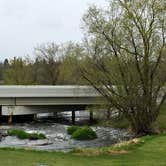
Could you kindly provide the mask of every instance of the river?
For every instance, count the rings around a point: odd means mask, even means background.
[[[0,143],[0,147],[12,147],[19,148],[34,149],[38,150],[59,151],[68,151],[74,148],[81,148],[111,146],[111,145],[121,141],[124,140],[131,138],[131,135],[125,130],[115,129],[108,127],[96,126],[98,127],[91,127],[97,134],[98,138],[94,140],[89,141],[80,141],[72,139],[71,140],[71,136],[67,134],[66,130],[71,124],[70,118],[70,114],[68,112],[67,114],[63,114],[63,119],[62,117],[58,118],[61,119],[58,121],[53,118],[46,116],[41,115],[37,120],[29,122],[23,123],[14,123],[10,125],[6,124],[5,123],[0,125],[0,130],[2,133],[6,133],[8,129],[22,129],[30,133],[33,132],[43,133],[46,135],[47,139],[43,140],[38,140],[34,141],[26,139],[27,140],[21,140],[16,137],[12,136],[1,137],[3,138],[2,139]],[[88,114],[86,113],[85,112],[83,117],[79,112],[79,114],[75,114],[77,115],[76,122],[78,124],[86,124],[88,120]]]

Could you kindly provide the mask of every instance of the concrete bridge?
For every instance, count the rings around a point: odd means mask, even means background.
[[[33,114],[54,112],[65,111],[72,111],[72,119],[74,122],[75,116],[75,111],[78,110],[84,110],[87,106],[94,105],[102,104],[104,101],[100,94],[94,89],[92,87],[88,86],[0,86],[0,100],[1,112],[1,116],[7,116],[9,117],[9,121],[11,121],[13,115],[28,115]]]

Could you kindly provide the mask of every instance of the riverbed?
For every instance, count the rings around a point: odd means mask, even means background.
[[[131,138],[131,135],[125,130],[115,129],[108,127],[97,126],[95,127],[91,127],[96,133],[98,137],[97,139],[89,141],[80,141],[72,139],[70,135],[68,135],[66,131],[69,126],[71,125],[70,122],[66,123],[58,123],[54,120],[49,118],[45,119],[46,118],[30,122],[22,123],[14,123],[10,125],[4,124],[0,125],[0,129],[1,133],[7,133],[8,128],[9,129],[22,129],[30,133],[34,132],[38,133],[42,133],[46,135],[47,139],[43,140],[36,140],[34,141],[26,139],[27,140],[21,140],[14,136],[10,136],[2,137],[1,141],[0,142],[0,147],[10,147],[19,148],[34,149],[38,150],[59,151],[69,151],[75,148],[105,147],[114,144],[123,140],[127,140]]]

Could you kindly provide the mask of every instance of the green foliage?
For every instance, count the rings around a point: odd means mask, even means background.
[[[34,67],[34,74],[36,81],[37,84],[43,84],[52,85],[56,85],[59,75],[59,67],[61,63],[60,57],[61,59],[62,57],[62,52],[59,45],[55,43],[44,43],[35,48],[35,52],[36,60]]]
[[[67,132],[70,136],[71,135],[77,130],[81,128],[77,126],[72,126],[67,128]]]
[[[165,39],[162,37],[166,35],[165,22],[165,0],[157,1],[148,0],[120,1],[111,1],[107,8],[99,8],[95,6],[91,6],[83,18],[86,35],[85,44],[86,49],[81,59],[86,61],[86,66],[80,64],[80,70],[84,78],[107,99],[111,105],[122,113],[128,120],[133,131],[138,135],[153,134],[154,131],[152,125],[156,120],[161,106],[166,99],[165,84],[166,80],[165,65],[166,61],[165,57],[166,53]],[[159,33],[161,31],[164,33]]]
[[[72,137],[73,139],[82,140],[92,140],[97,138],[97,136],[95,132],[89,127],[84,127],[77,129],[74,133],[73,131]]]
[[[128,120],[124,117],[123,116],[119,118],[118,117],[116,118],[110,118],[110,120],[100,121],[99,121],[97,125],[101,125],[102,126],[115,128],[126,129],[130,128],[130,124]],[[153,124],[153,125],[155,132],[160,133],[162,133],[166,131],[166,104],[164,104],[161,108],[161,110],[157,119]]]
[[[71,85],[75,84],[80,85],[80,84],[82,85],[86,83],[84,79],[82,77],[78,67],[78,64],[84,64],[83,60],[78,57],[81,53],[82,54],[83,49],[81,45],[70,42],[70,43],[67,44],[64,49],[65,53],[66,56],[63,58],[63,62],[60,66],[60,71],[58,81],[58,83],[63,84]]]
[[[8,135],[12,136],[16,136],[20,139],[28,139],[33,140],[42,139],[46,139],[46,136],[44,134],[40,133],[28,133],[22,130],[16,129],[10,129],[12,130],[8,130]]]
[[[4,76],[4,83],[8,85],[29,85],[34,84],[32,74],[32,67],[31,63],[30,63],[26,60],[21,59],[23,58],[14,58],[14,59],[10,61],[10,63],[7,68],[5,68],[4,74],[3,78]]]
[[[118,118],[119,117],[115,118],[110,118],[110,120],[100,121],[99,121],[98,125],[101,125],[107,127],[117,128],[122,129],[126,129],[130,127],[130,125],[129,121],[125,118],[124,117]]]
[[[123,119],[114,119],[111,123],[113,127],[113,128],[117,128],[124,129],[129,128],[130,124],[128,120],[125,118],[121,118]]]
[[[166,130],[166,105],[165,103],[162,107],[159,115],[156,122],[153,124],[155,129],[159,132],[165,132]]]
[[[0,63],[0,84],[13,85],[57,85],[55,84],[62,85],[74,85],[72,84],[83,85],[88,83],[82,78],[79,69],[78,71],[78,66],[75,64],[84,64],[83,60],[77,57],[77,56],[81,54],[83,49],[81,45],[72,43],[73,42],[68,42],[70,43],[63,43],[60,45],[55,44],[57,43],[44,43],[38,46],[34,49],[35,56],[35,60],[28,58],[30,57],[23,58],[15,57],[12,59],[7,59],[2,63]]]
[[[16,136],[21,139],[27,139],[29,136],[29,134],[22,130],[14,129],[12,130],[8,130],[8,135],[12,136]]]
[[[44,134],[40,133],[39,134],[37,133],[33,133],[29,135],[29,139],[32,140],[42,139],[46,139],[46,136]]]

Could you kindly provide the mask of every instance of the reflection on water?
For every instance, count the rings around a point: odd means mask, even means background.
[[[45,140],[29,141],[31,140],[19,140],[18,138],[9,136],[5,137],[3,137],[0,143],[0,147],[23,147],[41,150],[60,150],[67,151],[73,149],[73,148],[94,147],[109,146],[119,141],[129,139],[129,134],[124,130],[119,130],[111,128],[105,127],[92,127],[93,130],[97,132],[98,138],[94,140],[90,141],[80,141],[74,140],[69,137],[71,136],[67,134],[66,130],[69,125],[71,125],[71,115],[68,111],[67,113],[62,113],[58,115],[57,115],[60,122],[62,123],[57,123],[58,120],[48,116],[51,114],[39,115],[38,116],[38,120],[36,121],[25,123],[15,123],[11,125],[7,125],[5,124],[0,127],[1,132],[5,132],[9,129],[13,128],[22,129],[28,132],[37,132],[44,133],[47,137],[47,139]],[[77,124],[81,123],[82,124],[87,124],[89,117],[87,112],[77,112],[76,115],[77,119],[76,117]]]

